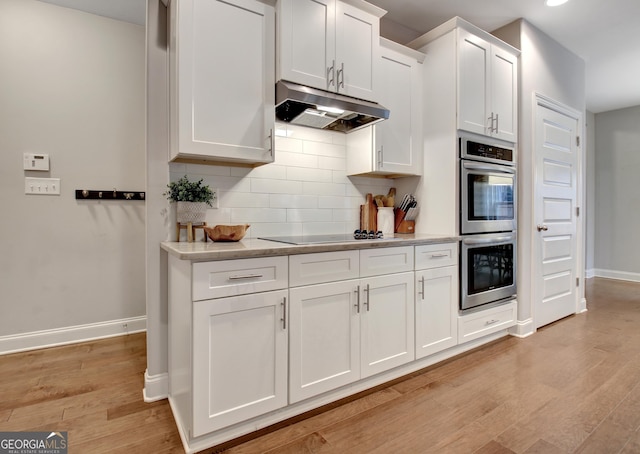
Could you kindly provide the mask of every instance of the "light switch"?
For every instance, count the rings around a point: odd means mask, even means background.
[[[42,154],[24,153],[24,170],[49,171],[50,167],[49,162],[49,154]]]
[[[25,177],[25,194],[44,195],[60,195],[60,178],[35,178]]]

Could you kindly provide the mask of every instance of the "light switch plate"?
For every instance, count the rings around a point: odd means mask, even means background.
[[[23,163],[24,170],[49,171],[50,167],[49,154],[45,154],[23,153],[24,165]]]
[[[25,177],[25,194],[42,195],[60,195],[60,178],[37,178]]]

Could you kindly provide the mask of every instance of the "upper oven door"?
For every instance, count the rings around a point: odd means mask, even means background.
[[[472,161],[461,160],[460,192],[461,196],[461,224],[460,228],[461,234],[485,233],[492,232],[511,231],[516,229],[516,170],[512,167]]]

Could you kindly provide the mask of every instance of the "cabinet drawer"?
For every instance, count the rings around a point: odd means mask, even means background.
[[[458,243],[446,243],[444,244],[435,244],[415,247],[415,270],[427,269],[455,265],[458,261]]]
[[[414,248],[410,246],[398,247],[368,249],[360,250],[360,276],[364,277],[413,271],[414,253]]]
[[[290,285],[291,287],[329,282],[357,278],[359,275],[359,258],[358,251],[342,251],[338,252],[333,252],[293,255],[289,257],[290,273]]]
[[[271,257],[194,263],[192,271],[193,278],[192,291],[194,301],[282,289],[288,288],[287,257]]]
[[[458,339],[459,343],[470,341],[515,325],[516,319],[517,303],[514,301],[504,305],[478,312],[458,317]]]

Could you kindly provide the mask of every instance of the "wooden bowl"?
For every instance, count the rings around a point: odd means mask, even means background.
[[[245,236],[247,229],[251,226],[248,224],[243,225],[217,225],[214,227],[209,227],[205,226],[204,229],[208,237],[213,241],[224,242],[222,241],[231,242],[240,241]]]

